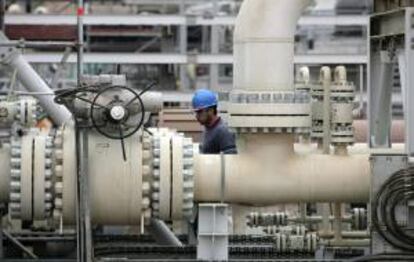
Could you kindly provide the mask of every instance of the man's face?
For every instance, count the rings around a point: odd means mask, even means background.
[[[210,118],[209,111],[211,110],[205,109],[201,109],[203,110],[199,110],[195,111],[197,121],[202,125],[207,126],[209,123]]]

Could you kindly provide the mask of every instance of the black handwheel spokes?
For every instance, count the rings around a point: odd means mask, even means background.
[[[140,93],[126,104],[126,108],[127,107],[131,104],[138,98],[139,98],[148,91],[156,85],[156,82],[152,82],[144,88]]]
[[[127,162],[127,160],[125,146],[123,131],[122,129],[123,129],[121,124],[118,125],[120,138],[121,140],[121,144],[123,156],[124,161]]]
[[[143,125],[145,114],[145,110],[143,102],[140,96],[132,88],[117,86],[112,86],[99,91],[92,102],[90,110],[90,117],[94,128],[101,134],[108,138],[121,140],[122,152],[124,161],[127,161],[125,139],[135,134]],[[96,105],[105,105],[104,108]],[[127,103],[124,101],[130,101]],[[106,123],[103,126],[102,123]]]

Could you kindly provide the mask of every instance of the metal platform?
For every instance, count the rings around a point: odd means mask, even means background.
[[[197,55],[185,54],[149,54],[127,53],[85,53],[84,58],[84,62],[88,64],[161,64],[186,64],[190,63],[205,64],[233,64],[233,56],[230,54],[201,54]],[[334,55],[299,55],[295,56],[294,61],[297,64],[304,64],[309,65],[322,64],[326,65],[331,64],[367,64],[367,56],[363,55],[344,55],[336,54]],[[39,52],[38,53],[24,54],[24,57],[31,63],[60,63],[63,54],[59,53]],[[76,63],[76,54],[71,54],[68,58],[67,63]]]
[[[234,25],[235,21],[235,17],[225,16],[207,17],[203,17],[179,15],[85,15],[84,20],[85,26],[115,26],[119,25],[126,26],[148,25],[159,26],[183,25],[192,26],[209,26],[216,25],[227,26]],[[71,25],[75,26],[77,19],[75,15],[36,15],[26,14],[24,15],[10,14],[5,16],[5,21],[6,25]],[[299,26],[368,26],[369,17],[364,15],[322,16],[317,16],[310,15],[302,17],[299,21]]]

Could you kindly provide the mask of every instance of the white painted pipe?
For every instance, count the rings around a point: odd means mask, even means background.
[[[11,60],[10,66],[15,69],[17,69],[17,76],[27,90],[31,92],[49,93],[53,92],[40,76],[39,76],[24,58],[20,55],[16,54],[15,58]],[[71,119],[71,114],[68,109],[61,105],[56,104],[54,101],[54,96],[44,95],[33,95],[38,99],[40,104],[44,109],[50,116],[55,124],[59,125],[63,124]]]
[[[283,203],[312,202],[367,202],[369,198],[370,174],[369,155],[359,155],[345,156],[313,154],[309,155],[295,154],[292,141],[288,136],[258,135],[246,135],[245,144],[239,155],[224,157],[224,169],[222,169],[222,161],[220,156],[202,155],[195,155],[195,200],[201,202],[222,201],[247,205],[265,206]]]
[[[45,93],[49,94],[53,92],[49,86],[44,81],[24,58],[24,57],[13,48],[9,48],[1,47],[0,51],[2,63],[7,65],[13,69],[17,71],[17,76],[20,81],[26,89],[27,91],[39,93]],[[43,108],[51,117],[55,124],[59,125],[63,124],[71,119],[71,114],[67,108],[54,102],[54,95],[42,95],[36,94],[32,96],[37,98],[40,104]],[[0,41],[8,41],[8,38],[4,34],[0,32]]]
[[[310,71],[309,67],[305,66],[299,69],[299,82],[302,82],[307,85],[308,84],[310,83]]]
[[[147,92],[143,94],[141,98],[143,102],[144,106],[146,112],[157,113],[161,111],[163,107],[163,100],[162,93],[160,92]]]
[[[237,18],[234,36],[234,85],[236,89],[247,91],[293,91],[294,75],[293,61],[294,55],[294,38],[297,22],[302,12],[311,2],[310,0],[245,0],[242,5],[241,9]]]
[[[322,84],[324,92],[323,99],[323,153],[328,154],[330,150],[331,138],[331,88],[332,76],[331,69],[326,66],[321,68],[320,73],[320,81]]]
[[[244,134],[238,138],[239,155],[222,157],[218,156],[195,155],[195,200],[202,202],[222,201],[247,205],[266,206],[281,203],[314,202],[365,202],[369,199],[370,171],[368,155],[357,155],[353,156],[296,154],[294,150],[294,136],[289,134],[282,135],[266,134]],[[297,21],[302,11],[312,1],[304,0],[245,0],[236,21],[235,40],[235,88],[245,91],[293,91],[293,39]],[[330,70],[323,70],[324,78],[330,77]]]
[[[335,68],[334,75],[334,79],[335,83],[346,83],[347,81],[347,71],[345,67],[343,66],[338,66]]]

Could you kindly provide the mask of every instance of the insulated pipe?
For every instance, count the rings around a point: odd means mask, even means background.
[[[293,64],[294,52],[294,38],[297,22],[302,12],[311,2],[310,0],[245,0],[237,17],[234,38],[234,83],[235,89],[247,91],[293,91],[294,87],[294,68]]]
[[[13,70],[17,70],[17,76],[28,92],[45,93],[49,94],[54,92],[50,88],[45,82],[36,72],[18,51],[14,48],[10,48],[0,47],[1,63],[7,65],[13,69]],[[37,98],[40,104],[43,108],[51,117],[55,124],[61,125],[71,119],[71,113],[64,106],[56,104],[54,101],[54,95],[36,95],[32,95]],[[0,31],[0,41],[8,41],[7,37],[2,33]]]
[[[293,143],[287,137],[267,135],[245,135],[250,138],[246,140],[239,155],[222,157],[209,155],[195,155],[195,200],[199,202],[212,202],[221,201],[246,205],[265,206],[283,203],[312,202],[355,202],[366,203],[369,198],[370,174],[369,155],[361,155],[340,156],[332,155],[301,155],[293,154]]]
[[[157,113],[161,111],[163,107],[163,100],[162,93],[160,92],[146,92],[141,96],[144,106],[146,112]]]

